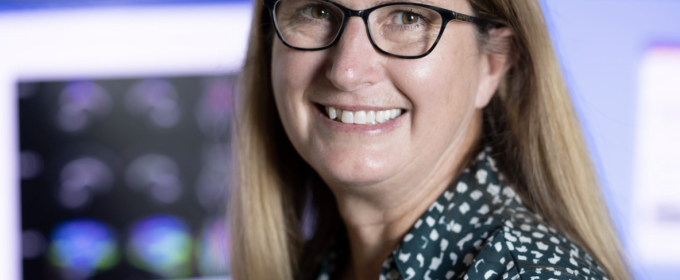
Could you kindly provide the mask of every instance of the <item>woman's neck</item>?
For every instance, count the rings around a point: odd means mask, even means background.
[[[343,279],[377,279],[381,271],[382,264],[401,241],[417,220],[445,190],[464,167],[469,153],[478,141],[481,130],[481,112],[477,113],[465,135],[451,145],[432,168],[421,173],[369,186],[330,186],[335,195],[340,213],[347,229],[347,234],[350,244],[351,258],[346,268],[341,274]]]

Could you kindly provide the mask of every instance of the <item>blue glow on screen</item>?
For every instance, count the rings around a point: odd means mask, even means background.
[[[188,229],[184,223],[177,218],[167,215],[157,215],[142,219],[133,226],[130,235],[130,242],[128,245],[128,256],[133,265],[139,268],[168,278],[185,277],[191,275],[191,263],[192,239]]]
[[[99,270],[105,270],[114,266],[119,261],[119,255],[117,247],[118,244],[114,235],[107,226],[100,222],[93,220],[83,219],[64,222],[56,227],[53,232],[51,238],[51,243],[49,250],[50,262],[56,267],[61,268],[64,278],[69,279],[85,279]]]

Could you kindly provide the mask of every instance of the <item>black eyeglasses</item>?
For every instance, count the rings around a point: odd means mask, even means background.
[[[404,2],[384,4],[364,10],[353,10],[336,3],[326,0],[264,0],[264,5],[268,8],[279,39],[287,46],[295,50],[315,51],[329,48],[338,41],[350,17],[354,16],[361,17],[364,21],[372,45],[381,53],[395,57],[409,59],[414,59],[426,56],[434,49],[441,37],[448,22],[452,20],[457,20],[494,28],[500,27],[502,24],[437,7],[416,3],[408,3]]]

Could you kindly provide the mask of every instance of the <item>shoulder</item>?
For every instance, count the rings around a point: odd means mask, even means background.
[[[546,224],[541,217],[525,209],[520,209],[505,218],[485,242],[468,269],[464,279],[525,279],[529,280],[542,279],[571,279],[604,280],[608,279],[604,270],[583,250],[569,239]]]

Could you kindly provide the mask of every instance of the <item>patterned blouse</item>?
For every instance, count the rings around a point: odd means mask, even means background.
[[[494,161],[489,155],[490,149],[486,149],[430,207],[415,224],[383,264],[379,280],[444,279],[506,279],[539,280],[578,279],[593,280],[608,279],[604,270],[583,250],[548,225],[542,218],[525,207],[519,197],[499,172]],[[336,254],[333,249],[326,254],[319,268],[317,280],[327,280],[334,276]]]

